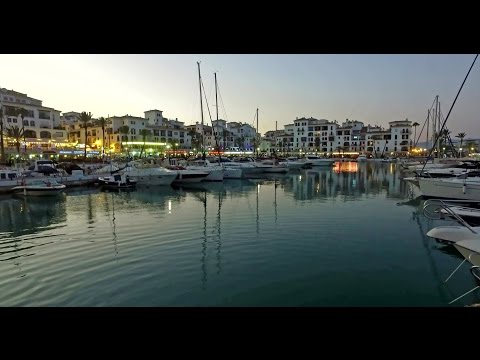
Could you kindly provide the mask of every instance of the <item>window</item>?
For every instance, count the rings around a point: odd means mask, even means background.
[[[133,128],[130,130],[130,134],[132,135],[136,135],[136,130],[137,129]]]
[[[33,127],[35,126],[35,121],[30,121],[30,126],[34,126]]]

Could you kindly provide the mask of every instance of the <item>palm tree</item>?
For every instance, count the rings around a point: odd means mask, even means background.
[[[229,137],[230,133],[225,129],[223,129],[223,137],[222,142],[223,146],[223,150],[225,150],[227,142],[228,142],[227,139]]]
[[[146,129],[142,129],[139,131],[139,135],[141,135],[143,140],[143,143],[142,148],[140,153],[140,157],[141,159],[145,146],[146,139],[151,133],[151,131]]]
[[[454,137],[460,138],[460,157],[464,156],[463,155],[463,148],[462,150],[463,139],[464,139],[466,135],[467,134],[463,132],[458,134]]]
[[[96,125],[101,127],[102,129],[102,159],[105,155],[105,148],[104,144],[105,134],[105,127],[112,122],[108,119],[103,118],[105,117],[101,117],[96,120]]]
[[[89,111],[88,113],[84,111],[79,115],[78,119],[81,123],[81,127],[84,128],[85,141],[84,152],[84,162],[86,161],[87,153],[87,129],[91,124],[92,116],[92,115]]]
[[[129,131],[130,130],[128,125],[124,125],[120,127],[119,127],[118,131],[121,135],[122,133],[120,145],[121,152],[123,152],[123,144],[124,136],[127,141],[128,141],[128,137]]]
[[[28,116],[28,111],[24,108],[20,107],[16,107],[18,108],[15,108],[15,116],[20,116],[22,124],[21,130],[24,144],[24,151],[26,155],[26,144],[25,137],[24,118],[26,116]]]
[[[239,147],[243,148],[245,151],[245,147],[246,139],[244,135],[242,135],[239,139]]]
[[[19,127],[15,125],[15,126],[7,128],[7,136],[13,138],[15,141],[15,146],[17,150],[17,152],[20,156],[20,144],[21,140],[24,136],[24,129]]]
[[[201,143],[201,134],[200,134],[193,130],[192,130],[188,132],[188,134],[191,138],[191,146],[198,151],[199,151]]]
[[[0,106],[0,152],[1,150],[0,157],[1,155],[0,160],[2,163],[5,162],[5,158],[4,141],[4,128],[3,130],[4,113],[3,106]]]
[[[415,148],[417,143],[416,134],[416,127],[420,125],[419,123],[415,122],[411,125],[414,127],[414,146]]]

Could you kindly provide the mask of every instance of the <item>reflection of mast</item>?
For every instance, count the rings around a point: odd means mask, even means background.
[[[113,241],[115,253],[115,258],[118,254],[117,241],[115,218],[114,198],[114,196],[113,191],[112,193],[112,212],[113,216],[112,219],[113,237],[112,241]]]
[[[203,202],[204,206],[204,226],[203,231],[202,252],[201,262],[202,264],[202,288],[204,289],[206,288],[207,278],[206,260],[207,244],[207,193],[205,190],[204,194],[204,198]]]
[[[217,260],[217,274],[220,274],[221,270],[221,208],[223,197],[223,193],[219,191],[218,198],[218,202],[217,223],[217,252],[216,256]]]
[[[275,224],[277,224],[277,217],[278,219],[277,210],[277,179],[275,179],[274,188],[274,202],[275,218]]]
[[[438,280],[437,288],[440,296],[446,303],[450,300],[447,300],[446,296],[442,290],[445,289],[449,290],[448,287],[442,285],[445,285],[441,279],[438,270],[436,266],[429,246],[428,245],[429,239],[426,238],[425,233],[420,222],[418,212],[414,211],[412,214],[413,218],[417,223],[419,227],[422,239],[422,242],[427,254],[431,270],[434,276]],[[452,299],[455,296],[449,291]]]
[[[257,193],[256,200],[256,230],[257,236],[259,233],[259,212],[258,208],[259,202],[259,193],[260,185],[261,184],[257,183],[257,190],[256,195]]]

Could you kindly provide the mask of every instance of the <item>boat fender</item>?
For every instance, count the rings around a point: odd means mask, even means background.
[[[463,194],[467,193],[466,192],[466,186],[464,183],[463,188]]]

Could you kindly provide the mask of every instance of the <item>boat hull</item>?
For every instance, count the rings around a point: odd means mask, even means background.
[[[474,182],[470,181],[466,182],[462,180],[454,179],[450,180],[425,178],[418,178],[418,185],[423,196],[426,197],[445,198],[467,200],[480,200],[480,182]]]
[[[472,264],[476,266],[480,266],[480,255],[479,251],[480,251],[478,244],[479,244],[478,240],[463,240],[465,241],[458,242],[454,244],[455,248],[464,256],[464,258]]]

